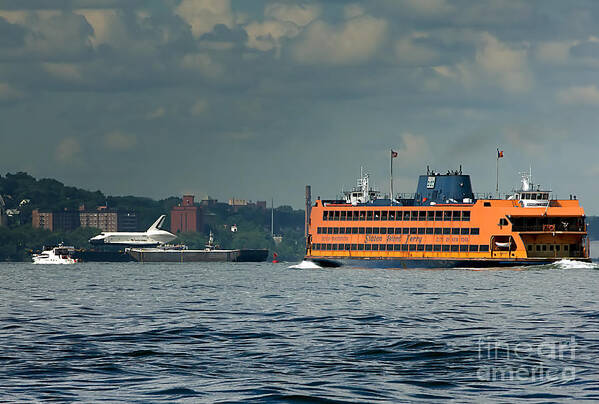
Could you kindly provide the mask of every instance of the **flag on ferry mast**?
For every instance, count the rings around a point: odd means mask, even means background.
[[[391,150],[391,157],[394,158],[398,157],[398,152],[397,152],[393,150]]]
[[[501,152],[498,148],[497,150],[497,158],[500,159],[498,158],[503,158],[504,156],[504,152],[502,149]]]

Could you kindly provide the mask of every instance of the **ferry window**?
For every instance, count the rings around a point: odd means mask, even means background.
[[[428,211],[427,214],[427,219],[425,220],[430,221],[434,221],[434,213],[436,212],[432,211]]]
[[[438,235],[442,234],[442,228],[435,228],[434,230],[434,234]]]
[[[433,247],[433,251],[441,251],[441,248],[442,246],[438,244],[435,244]]]
[[[367,227],[369,228],[366,228],[366,234],[372,234],[373,229],[371,227]]]
[[[460,245],[460,252],[467,252],[468,250],[468,245]]]
[[[393,233],[399,229],[397,229],[391,228],[387,228],[387,234],[395,234]]]
[[[417,228],[410,228],[410,234],[417,234]]]
[[[370,251],[371,249],[371,245],[369,244],[365,244],[365,251]]]
[[[376,227],[374,228],[373,229],[373,234],[379,234],[380,232],[380,228]]]
[[[484,207],[490,207],[491,205],[491,203],[489,202],[484,202]]]
[[[338,244],[334,244],[336,243],[332,244],[332,250],[338,250]]]
[[[478,245],[470,245],[469,247],[469,251],[472,252],[478,252]]]
[[[451,234],[453,235],[457,235],[460,234],[460,229],[458,228],[452,228],[451,230]]]
[[[442,234],[443,233],[444,235],[448,235],[451,234],[451,228],[443,228]]]
[[[395,220],[395,211],[390,211],[388,214],[388,220],[393,221],[391,220]]]
[[[425,245],[420,244],[418,245],[417,246],[417,251],[424,251]]]
[[[536,245],[536,251],[541,251],[541,246],[540,245]]]
[[[353,227],[352,230],[352,234],[358,234],[358,229],[357,227]]]
[[[387,228],[380,228],[380,234],[387,234]]]
[[[409,245],[405,244],[402,244],[401,247],[401,251],[408,251],[409,249]]]
[[[379,211],[375,211],[373,212],[374,220],[378,220],[377,221],[381,219],[380,213]]]
[[[366,218],[366,212],[364,211],[359,211],[359,219],[360,221],[364,221]]]
[[[533,247],[532,245],[528,245],[527,247],[528,251],[532,251]]]
[[[322,229],[323,228],[319,227],[317,229],[317,234],[322,234]]]
[[[332,227],[328,227],[327,230],[327,234],[333,234],[333,229]]]
[[[550,251],[553,251],[554,249],[554,245],[550,245],[549,248]]]
[[[386,249],[386,245],[384,244],[380,244],[379,246],[379,250],[381,251],[385,251]]]
[[[443,214],[443,220],[446,221],[450,221],[451,219],[451,211],[444,211]]]
[[[417,221],[418,219],[418,211],[412,211],[411,214],[411,220],[413,221]]]
[[[560,251],[560,245],[556,245],[556,251]]]
[[[378,244],[372,244],[371,247],[373,251],[378,251],[378,246],[379,248]]]
[[[448,245],[442,245],[442,251],[445,252],[449,252],[450,250],[450,246]]]
[[[366,220],[368,221],[373,219],[373,212],[371,211],[367,211],[366,214]]]
[[[332,245],[328,243],[326,245],[326,250],[330,250],[328,251],[332,250]]]
[[[547,245],[543,244],[542,246],[542,250],[545,251],[547,251]]]
[[[425,230],[427,229],[423,228],[418,228],[418,234],[425,234]]]
[[[451,252],[458,252],[459,250],[459,246],[457,245],[451,245]]]
[[[550,199],[549,198],[549,194],[548,193],[544,193],[543,195],[543,199],[546,200]]]
[[[345,234],[345,228],[341,227],[340,229],[339,227],[339,234]]]
[[[489,245],[480,245],[479,247],[479,251],[482,252],[488,252],[489,250]]]
[[[421,221],[425,221],[426,219],[426,211],[419,211],[419,219],[417,220]]]
[[[358,251],[363,251],[364,249],[364,244],[358,244]]]
[[[334,218],[333,220],[337,221],[339,220],[340,212],[338,211],[334,211]]]
[[[353,220],[356,221],[360,220],[359,216],[360,214],[360,212],[358,211],[353,211]]]
[[[470,230],[470,234],[473,235],[479,235],[479,228],[471,228]]]
[[[425,251],[432,251],[433,247],[432,245],[428,244],[425,247]]]
[[[393,246],[393,250],[396,251],[400,251],[401,247],[401,245],[400,244],[396,244]]]
[[[564,251],[568,251],[569,247],[569,245],[564,245]]]
[[[434,229],[432,228],[426,228],[426,234],[433,234]]]
[[[461,219],[461,211],[452,211],[452,220],[456,221],[460,221]]]
[[[382,211],[381,214],[381,220],[388,220],[388,218],[389,212],[387,211]]]
[[[410,244],[409,247],[409,251],[416,251],[416,247],[418,247],[414,244]]]
[[[352,232],[352,228],[348,227],[345,228],[346,234],[351,234]]]
[[[350,244],[345,244],[345,250],[348,251],[350,250],[351,246]]]
[[[327,221],[328,219],[328,211],[324,210],[323,213],[323,221]]]
[[[441,221],[443,216],[443,211],[435,211],[435,221]]]
[[[333,234],[339,234],[339,228],[335,227],[334,229],[333,227]]]
[[[460,234],[463,235],[467,235],[469,234],[469,230],[471,229],[467,228],[461,228]]]
[[[404,211],[403,214],[403,220],[405,221],[409,221],[410,219],[410,211]]]
[[[470,216],[471,212],[469,211],[463,211],[462,214],[462,221],[470,221]]]
[[[536,198],[537,194],[533,193],[531,195],[531,199],[534,200],[538,199]]]
[[[410,229],[408,228],[403,228],[402,233],[403,234],[408,234],[410,233]]]
[[[356,249],[357,251],[357,244],[351,244],[351,250],[355,251]]]
[[[501,218],[499,224],[501,226],[508,225],[508,223],[507,219],[503,218]]]
[[[340,220],[346,220],[347,211],[341,211],[340,214]]]
[[[364,227],[360,227],[359,230],[359,234],[365,234],[365,229]]]

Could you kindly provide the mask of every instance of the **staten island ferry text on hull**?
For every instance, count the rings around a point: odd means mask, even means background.
[[[368,174],[363,175],[354,189],[346,193],[343,200],[317,200],[312,206],[307,188],[306,259],[325,265],[337,266],[346,263],[364,266],[397,268],[414,267],[463,267],[531,265],[549,263],[563,259],[589,261],[589,251],[584,211],[577,199],[564,200],[550,199],[551,192],[534,186],[528,174],[523,174],[521,189],[514,191],[507,199],[475,198],[469,175],[463,175],[461,170],[444,174],[429,172],[420,176],[416,192],[413,197],[396,199],[380,198],[379,192],[370,187]]]

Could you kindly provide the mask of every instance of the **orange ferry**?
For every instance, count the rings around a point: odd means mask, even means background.
[[[363,175],[354,189],[344,193],[345,200],[317,200],[312,207],[307,192],[307,251],[305,259],[323,266],[338,266],[344,264],[356,264],[360,266],[397,268],[416,267],[484,267],[546,264],[563,259],[589,261],[589,249],[584,211],[576,197],[564,200],[550,198],[551,193],[533,185],[528,174],[522,174],[522,187],[504,199],[475,198],[469,175],[463,175],[461,169],[443,174],[430,171],[420,176],[414,197],[393,199],[381,198],[379,192],[370,187],[368,174]]]

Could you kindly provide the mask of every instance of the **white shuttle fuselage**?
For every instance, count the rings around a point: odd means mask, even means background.
[[[167,231],[160,229],[165,219],[166,215],[162,215],[149,229],[145,232],[104,232],[90,239],[89,242],[94,245],[113,245],[134,246],[138,247],[145,246],[155,246],[167,243],[175,239],[177,236]]]

